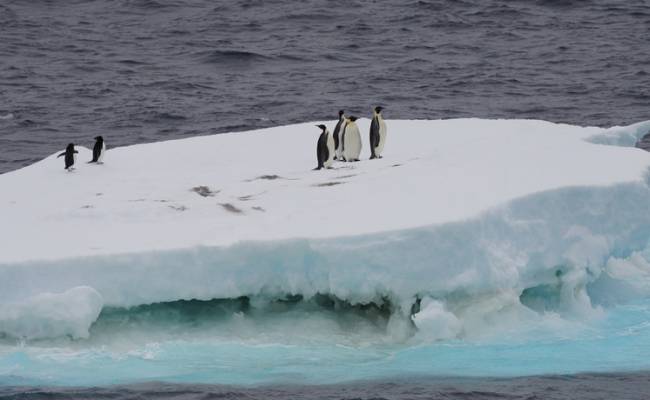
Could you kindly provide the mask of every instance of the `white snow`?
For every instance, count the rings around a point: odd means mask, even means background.
[[[493,120],[387,121],[388,138],[382,159],[369,161],[368,137],[369,119],[357,121],[363,136],[362,162],[333,164],[335,169],[316,171],[315,147],[320,131],[313,122],[241,133],[217,135],[109,149],[103,165],[85,164],[92,151],[77,145],[79,163],[75,172],[67,173],[55,155],[26,168],[0,176],[0,302],[22,302],[46,292],[64,292],[78,286],[92,287],[107,305],[125,306],[192,298],[205,299],[257,295],[329,293],[352,302],[368,302],[388,293],[406,310],[416,295],[427,295],[441,303],[429,302],[420,320],[438,327],[466,312],[466,305],[445,300],[449,294],[513,293],[513,302],[525,288],[556,282],[558,268],[566,279],[563,295],[568,303],[584,304],[584,285],[598,278],[612,255],[621,259],[645,248],[650,237],[650,192],[646,183],[650,153],[626,145],[629,137],[641,137],[650,127],[648,123],[605,130],[530,120]],[[264,176],[277,175],[278,179],[260,179]],[[0,332],[7,322],[0,318]],[[459,331],[456,325],[444,332]]]

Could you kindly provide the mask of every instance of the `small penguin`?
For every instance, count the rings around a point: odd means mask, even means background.
[[[322,130],[318,140],[317,145],[317,156],[318,166],[314,169],[319,170],[323,168],[330,168],[333,161],[334,149],[334,142],[332,136],[327,129],[326,126],[321,124],[322,125],[315,125]]]
[[[65,156],[64,160],[65,162],[65,168],[68,172],[74,170],[74,165],[76,161],[76,154],[79,152],[75,150],[74,145],[73,143],[69,143],[67,146],[65,151],[57,156],[57,158],[62,157],[60,156]]]
[[[344,111],[345,110],[340,110],[338,114],[339,118],[334,130],[333,133],[334,146],[336,150],[336,154],[334,156],[334,160],[336,160],[340,157],[339,144],[339,133],[341,132],[341,128],[345,120]]]
[[[94,138],[96,141],[93,148],[93,159],[87,163],[92,163],[103,164],[103,160],[106,150],[106,146],[104,140],[102,136],[98,136]]]
[[[382,116],[380,112],[384,109],[379,106],[374,108],[372,121],[370,127],[369,137],[370,141],[371,157],[369,159],[382,158],[381,154],[386,140],[386,136],[387,132],[386,125]]]
[[[346,120],[342,135],[342,156],[344,160],[348,162],[353,161],[358,161],[362,146],[361,136],[358,127],[355,122],[358,118],[354,116],[349,116]]]

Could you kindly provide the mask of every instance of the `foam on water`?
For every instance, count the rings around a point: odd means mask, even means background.
[[[167,325],[162,320],[153,325],[129,326],[133,321],[100,322],[87,342],[38,342],[18,347],[4,343],[0,348],[0,372],[3,384],[66,385],[101,385],[162,380],[171,382],[249,385],[268,383],[301,383],[320,384],[389,377],[438,376],[523,376],[545,374],[569,374],[583,372],[635,371],[650,368],[650,352],[645,345],[650,338],[650,302],[642,301],[612,308],[599,319],[586,322],[569,322],[553,315],[542,316],[535,324],[501,327],[499,335],[480,336],[476,339],[433,341],[418,335],[404,342],[395,340],[385,330],[366,321],[358,322],[352,329],[339,326],[345,318],[328,314],[291,312],[272,321],[236,314],[223,321],[192,328],[185,325]],[[505,324],[496,319],[494,324]]]

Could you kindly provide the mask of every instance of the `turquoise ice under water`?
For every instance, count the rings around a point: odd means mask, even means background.
[[[557,316],[539,316],[548,321],[536,326],[505,327],[495,335],[429,342],[419,339],[418,334],[404,340],[391,339],[386,331],[367,319],[343,318],[327,312],[315,313],[290,312],[269,319],[259,318],[248,325],[242,315],[237,313],[221,321],[212,321],[188,330],[187,325],[178,328],[179,334],[170,326],[138,325],[116,332],[119,326],[109,324],[86,340],[66,340],[21,344],[3,343],[0,347],[0,385],[102,385],[160,380],[169,382],[250,385],[270,383],[334,383],[373,378],[415,376],[517,376],[587,372],[618,372],[650,369],[650,299],[607,308],[601,315],[582,322],[568,322]]]

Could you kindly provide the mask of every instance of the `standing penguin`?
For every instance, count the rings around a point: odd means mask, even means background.
[[[65,156],[64,160],[65,162],[65,168],[68,172],[74,170],[74,166],[76,159],[76,154],[79,152],[75,150],[74,145],[73,143],[69,143],[66,148],[65,152],[62,153],[57,156],[57,158],[62,157],[60,156]]]
[[[333,134],[334,146],[336,150],[336,154],[334,156],[334,160],[336,160],[340,157],[339,150],[339,133],[341,132],[341,128],[345,120],[344,111],[345,110],[340,110],[338,114],[339,118],[334,130]]]
[[[370,141],[371,155],[370,159],[381,158],[381,154],[386,140],[386,135],[387,131],[385,122],[381,114],[383,108],[379,106],[374,108],[372,121],[370,127],[369,137]]]
[[[317,157],[318,165],[316,169],[317,170],[324,168],[329,168],[333,162],[334,148],[334,142],[332,136],[327,129],[325,125],[317,125],[317,127],[321,129],[321,133],[318,140],[317,145]]]
[[[93,159],[87,163],[92,163],[103,164],[103,159],[105,154],[106,148],[106,146],[102,136],[98,136],[94,138],[96,141],[93,148]]]
[[[354,116],[349,116],[346,120],[345,126],[343,130],[342,139],[342,155],[344,160],[349,162],[352,161],[358,161],[362,146],[361,136],[358,127],[355,122],[358,118]]]

